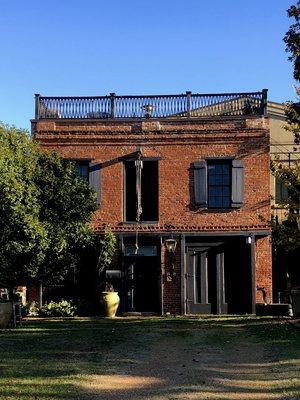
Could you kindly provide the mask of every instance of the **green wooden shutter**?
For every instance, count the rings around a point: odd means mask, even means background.
[[[275,203],[278,204],[288,200],[289,195],[287,186],[284,184],[282,180],[281,180],[277,177],[275,177],[275,185],[276,183],[275,192]]]
[[[241,160],[233,160],[232,163],[232,199],[231,206],[234,208],[239,208],[243,206],[244,200],[244,162]]]
[[[207,199],[207,165],[206,161],[200,161],[194,163],[194,196],[195,204],[202,207],[207,207],[208,200]]]
[[[95,191],[97,195],[97,203],[100,208],[101,202],[101,165],[99,164],[90,164],[89,169],[89,181],[90,187],[92,187]]]

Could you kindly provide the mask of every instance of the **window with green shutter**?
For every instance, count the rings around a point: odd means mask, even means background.
[[[77,174],[84,180],[88,182],[89,182],[89,163],[87,162],[76,161],[75,167],[76,169]]]
[[[223,161],[209,161],[207,168],[208,204],[208,208],[230,208],[231,204],[231,162]]]
[[[197,206],[210,209],[220,209],[239,208],[243,206],[244,200],[244,164],[242,160],[229,159],[223,158],[216,158],[199,161],[194,164],[194,201]]]
[[[289,199],[289,195],[287,186],[284,183],[284,182],[277,177],[275,177],[275,200],[276,204],[279,204],[285,202]]]

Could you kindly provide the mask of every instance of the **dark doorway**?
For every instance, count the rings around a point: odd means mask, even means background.
[[[251,313],[252,308],[251,293],[252,286],[251,275],[251,258],[250,245],[246,244],[245,238],[220,238],[220,243],[211,237],[210,239],[205,239],[205,243],[200,242],[188,245],[187,258],[187,313],[211,313],[215,314],[236,313]]]
[[[158,221],[158,160],[143,160],[141,178],[141,197],[142,213],[140,219],[142,221]],[[127,161],[124,163],[125,171],[125,221],[136,221],[137,213],[136,177],[136,167],[134,161]]]
[[[138,254],[133,254],[136,252],[133,245],[125,246],[124,264],[125,280],[126,311],[149,312],[159,313],[160,307],[160,298],[161,280],[160,265],[157,246],[150,245],[146,245],[139,247]]]
[[[224,251],[222,243],[209,243],[196,246],[188,249],[188,260],[187,267],[188,271],[187,278],[187,313],[210,313],[221,314],[227,312],[227,305],[225,299],[224,259]]]
[[[228,309],[229,313],[235,313],[239,314],[246,313],[252,313],[252,300],[251,292],[252,288],[251,271],[251,245],[246,243],[246,237],[241,238],[233,238],[226,241],[225,252],[225,270],[226,292],[226,299],[228,303]]]

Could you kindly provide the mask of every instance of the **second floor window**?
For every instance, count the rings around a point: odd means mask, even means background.
[[[153,222],[158,221],[158,161],[147,160],[143,160],[142,164],[141,175],[140,195],[141,203],[141,210],[140,221],[146,221]],[[137,221],[137,207],[138,203],[137,198],[137,183],[136,166],[134,161],[126,161],[124,164],[125,176],[124,201],[125,205],[124,210],[124,214],[125,221],[132,222]]]
[[[289,197],[289,192],[287,187],[282,180],[281,180],[277,177],[275,177],[275,203],[278,204],[288,201]]]
[[[207,175],[208,183],[207,181],[208,193],[208,208],[229,208],[231,205],[231,163],[227,162],[212,161],[208,162],[207,169]]]
[[[85,181],[89,182],[89,163],[81,162],[76,162],[76,166],[75,164],[77,174],[84,180],[87,180]]]
[[[101,166],[100,164],[96,162],[94,163],[90,163],[90,161],[84,160],[72,160],[73,162],[75,161],[75,165],[76,171],[80,178],[87,182],[91,188],[93,188],[96,193],[97,197],[97,203],[100,208],[101,204],[102,191],[101,178]]]
[[[208,159],[199,161],[194,163],[194,201],[196,206],[211,209],[220,209],[241,208],[244,203],[244,164],[243,160],[235,159],[217,158],[215,159]]]

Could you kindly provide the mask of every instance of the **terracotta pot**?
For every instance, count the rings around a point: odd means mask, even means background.
[[[103,306],[104,310],[104,316],[110,318],[111,318],[115,317],[120,301],[120,296],[119,298],[118,292],[102,292],[101,295],[100,301]]]

